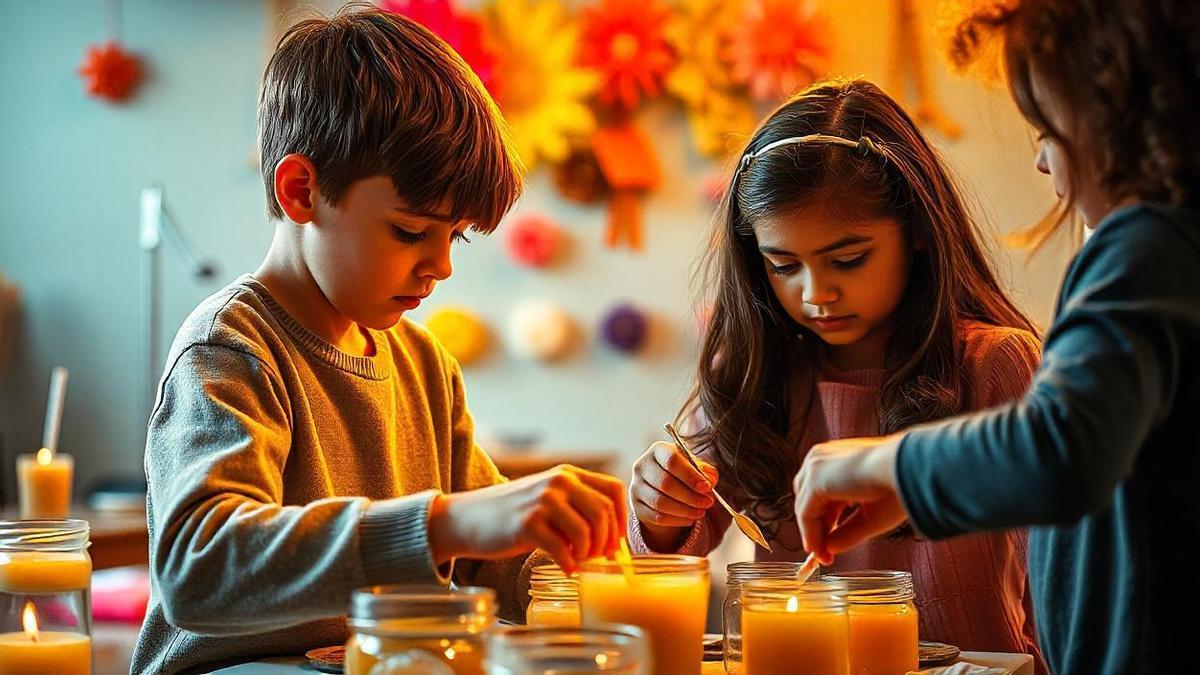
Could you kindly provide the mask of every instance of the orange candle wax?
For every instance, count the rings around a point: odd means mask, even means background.
[[[902,675],[919,669],[918,626],[918,612],[909,604],[857,605],[851,604],[849,611],[849,633],[850,667],[852,675]]]
[[[91,642],[89,637],[79,633],[39,631],[33,604],[28,603],[23,613],[24,632],[0,634],[0,673],[7,675],[89,675],[91,668]]]

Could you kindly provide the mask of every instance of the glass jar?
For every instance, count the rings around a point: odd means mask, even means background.
[[[581,622],[579,599],[579,582],[577,577],[567,576],[557,564],[535,566],[531,572],[529,593],[531,600],[526,612],[526,624],[532,627],[579,627]]]
[[[487,655],[488,675],[569,675],[589,673],[619,673],[623,675],[650,675],[650,648],[645,632],[635,626],[613,625],[588,629],[559,627],[545,628],[516,628],[505,631],[496,631],[489,637]]]
[[[794,579],[750,579],[742,584],[742,667],[744,672],[756,675],[849,675],[848,651],[849,631],[845,582],[820,581],[800,583]]]
[[[700,674],[703,655],[703,638],[710,592],[710,583],[707,558],[679,555],[651,555],[634,557],[631,566],[623,566],[612,560],[596,559],[582,563],[580,574],[581,625],[588,629],[614,623],[639,626],[648,634],[653,660],[652,672],[676,675],[696,675]]]
[[[54,673],[64,675],[87,675],[91,668],[91,622],[90,589],[92,565],[87,549],[89,545],[89,524],[83,520],[60,520],[0,521],[0,673]]]
[[[349,623],[352,633],[346,647],[345,672],[349,675],[370,675],[377,665],[414,651],[428,652],[442,661],[457,675],[482,675],[485,634],[494,627],[496,610],[495,592],[491,588],[471,587],[450,588],[439,586],[397,585],[370,587],[356,590],[352,595]]]
[[[864,570],[825,576],[824,580],[844,582],[848,587],[850,668],[853,675],[903,675],[919,669],[918,612],[914,603],[914,587],[911,573],[902,571]]]
[[[750,561],[727,564],[726,592],[722,612],[723,652],[726,673],[736,674],[741,672],[741,588],[745,581],[757,579],[794,579],[798,571],[802,566],[803,562],[767,562]]]

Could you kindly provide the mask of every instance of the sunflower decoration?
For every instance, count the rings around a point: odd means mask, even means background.
[[[600,103],[617,112],[631,112],[641,101],[655,98],[662,93],[665,79],[675,63],[675,54],[664,33],[671,11],[655,0],[599,0],[599,4],[582,9],[583,28],[579,58],[580,63],[599,72],[603,78],[598,98]]]
[[[702,155],[720,159],[731,151],[731,140],[749,132],[755,124],[755,111],[730,76],[730,69],[722,59],[726,33],[742,18],[743,3],[733,0],[684,0],[665,30],[666,37],[677,53],[677,64],[666,80],[667,91],[683,103],[689,122],[689,128],[694,146]]]
[[[596,120],[586,101],[600,86],[600,74],[577,63],[579,25],[566,18],[561,4],[554,0],[499,0],[485,12],[485,24],[493,40],[497,56],[494,75],[501,83],[498,103],[510,127],[514,147],[528,169],[543,160],[556,163],[565,159],[570,151],[572,139],[585,137],[595,128]]]
[[[494,97],[498,94],[497,82],[493,76],[496,58],[494,48],[489,44],[482,20],[478,16],[462,10],[448,0],[378,0],[378,7],[384,11],[405,16],[421,24],[440,37],[463,58]]]
[[[731,76],[734,81],[746,86],[756,100],[775,100],[787,97],[819,78],[828,68],[830,48],[826,40],[829,33],[829,23],[817,12],[814,0],[750,0],[746,6],[740,24],[733,26],[728,35],[729,43],[725,46],[722,56],[732,69]]]

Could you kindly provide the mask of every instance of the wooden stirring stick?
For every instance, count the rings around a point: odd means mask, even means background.
[[[730,514],[740,530],[749,538],[758,545],[771,552],[771,547],[755,522],[748,517],[734,509],[714,488],[712,493],[716,501]],[[695,456],[682,439],[671,423],[667,423],[664,427],[684,456],[697,471],[704,475]]]

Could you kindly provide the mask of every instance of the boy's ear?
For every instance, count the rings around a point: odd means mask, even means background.
[[[316,211],[316,202],[319,195],[316,170],[310,159],[304,155],[292,153],[285,156],[279,161],[274,170],[274,195],[284,214],[294,223],[305,224],[313,221]]]

